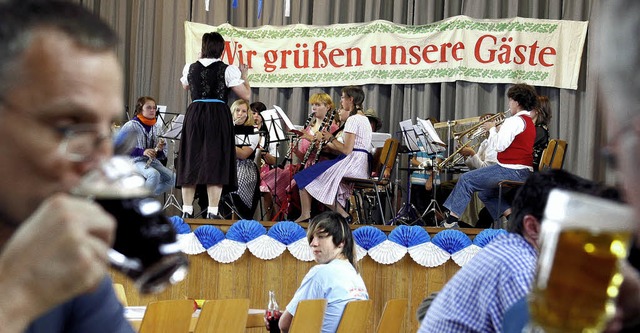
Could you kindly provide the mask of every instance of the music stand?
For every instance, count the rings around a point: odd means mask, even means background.
[[[166,123],[164,117],[161,117],[162,120],[167,126],[163,134],[158,137],[161,137],[167,139],[171,142],[173,150],[174,160],[177,154],[175,147],[175,140],[180,140],[183,126],[184,116],[183,114],[171,113],[166,112],[165,115],[170,114],[174,115],[170,123]],[[170,191],[169,195],[166,200],[163,206],[163,211],[170,207],[175,207],[182,213],[182,208],[175,195],[174,196],[175,183]],[[176,164],[172,163],[172,168],[175,174],[175,165]]]
[[[419,219],[423,219],[428,213],[433,212],[434,214],[434,225],[438,226],[436,213],[442,214],[441,209],[436,199],[437,187],[440,185],[439,180],[439,171],[436,159],[437,159],[437,154],[445,150],[447,145],[442,142],[430,121],[417,118],[417,123],[415,127],[418,139],[423,147],[425,147],[428,154],[432,156],[431,159],[432,170],[435,169],[434,180],[431,176],[428,181],[433,181],[432,196],[431,200],[425,211],[420,215]]]
[[[403,148],[401,152],[406,153],[408,157],[407,178],[407,196],[405,202],[397,213],[395,217],[390,220],[389,224],[394,225],[400,221],[404,224],[412,224],[420,218],[416,208],[415,208],[411,202],[411,173],[419,169],[414,170],[411,166],[412,155],[421,150],[418,144],[418,137],[415,129],[410,119],[399,122],[401,130],[397,134],[401,136],[404,144]]]
[[[288,135],[284,133],[283,125],[290,130],[295,128],[295,126],[284,112],[279,106],[275,105],[273,109],[263,111],[262,114],[266,124],[269,134],[269,144],[276,142],[276,161],[274,175],[274,188],[273,192],[274,202],[276,202],[280,208],[272,217],[272,221],[277,220],[281,215],[285,220],[287,217],[287,212],[291,202],[290,190],[286,191],[284,200],[278,196],[278,170],[281,166],[283,170],[288,160],[291,165],[291,159],[286,158],[281,162],[278,161],[279,146],[281,141],[288,141],[289,139]],[[289,177],[288,182],[291,183],[291,177]],[[293,147],[289,147],[291,150]]]

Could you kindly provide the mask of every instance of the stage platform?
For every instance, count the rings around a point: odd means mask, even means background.
[[[212,253],[205,251],[199,254],[189,255],[190,267],[187,279],[157,295],[143,296],[134,290],[133,283],[118,272],[110,272],[115,282],[122,283],[125,287],[129,305],[144,305],[154,300],[191,298],[196,299],[243,298],[250,298],[250,308],[264,308],[268,302],[268,290],[274,290],[280,306],[284,308],[295,292],[304,276],[315,262],[301,260],[289,251],[285,251],[274,258],[267,260],[259,258],[247,249],[234,262],[224,263],[213,259]],[[461,267],[452,257],[437,266],[427,267],[419,263],[408,253],[392,264],[384,264],[370,251],[371,255],[364,255],[359,262],[361,273],[374,304],[367,332],[374,332],[386,301],[395,298],[409,298],[409,309],[405,317],[403,332],[415,332],[419,325],[415,317],[415,312],[421,301],[431,293],[439,290]],[[213,226],[225,233],[239,224],[239,221],[195,219],[186,219],[191,232],[202,226]],[[381,230],[388,237],[397,226],[351,225],[353,230],[366,226]],[[447,235],[451,232],[442,233],[443,228],[417,227],[425,230],[432,238],[433,242],[438,243],[436,235]],[[472,240],[484,229],[457,229]],[[267,230],[277,222],[257,222]],[[247,332],[264,332],[264,329],[248,329]],[[306,230],[307,224],[302,222],[300,226]]]

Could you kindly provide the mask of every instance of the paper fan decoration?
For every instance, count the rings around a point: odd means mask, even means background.
[[[190,233],[186,234],[177,234],[177,240],[180,246],[181,251],[187,254],[193,255],[202,253],[202,252],[206,251],[202,244],[198,239],[194,233]]]
[[[267,233],[267,235],[276,240],[286,245],[289,245],[294,242],[302,238],[306,238],[306,231],[298,224],[294,222],[288,221],[282,221],[284,222],[279,222],[272,226]]]
[[[455,263],[462,267],[463,266],[471,260],[482,248],[479,247],[473,244],[451,255],[451,257]]]
[[[214,226],[210,225],[204,225],[195,229],[194,233],[196,237],[205,249],[208,249],[215,245],[224,239],[224,234],[221,230]]]
[[[375,261],[382,264],[391,264],[396,262],[403,258],[407,252],[407,247],[391,241],[386,240],[379,244],[380,245],[375,246],[368,251],[369,256]]]
[[[286,245],[266,235],[262,235],[251,241],[246,244],[247,248],[252,254],[258,258],[265,260],[270,260],[275,258],[281,255],[286,249]]]
[[[239,242],[246,243],[262,235],[266,234],[266,228],[258,222],[254,220],[239,220],[230,227],[226,234],[227,239]]]
[[[368,253],[366,249],[363,248],[356,243],[355,245],[356,259],[358,261],[362,260]]]
[[[447,229],[449,230],[444,230],[438,233],[433,237],[432,242],[434,244],[451,254],[455,253],[472,244],[468,236],[459,230],[451,229]]]
[[[385,240],[387,240],[387,238],[383,231],[379,229],[372,226],[365,226],[354,230],[353,232],[353,236],[356,243],[357,244],[367,250],[381,243]]]
[[[392,230],[388,237],[389,241],[391,241],[401,245],[407,248],[420,244],[425,243],[430,241],[430,237],[426,230],[419,226],[414,226],[400,225]]]
[[[177,234],[186,234],[191,233],[191,229],[189,225],[186,223],[184,221],[181,217],[176,215],[169,218],[169,219],[173,226]]]
[[[482,248],[488,244],[496,237],[503,234],[507,234],[506,230],[500,229],[486,229],[482,231],[474,238],[473,243],[475,245]]]
[[[314,259],[313,253],[311,248],[306,238],[303,238],[299,240],[292,243],[287,246],[287,248],[293,256],[299,260],[304,261],[313,261]]]
[[[212,247],[207,250],[208,254],[215,260],[222,263],[230,263],[239,259],[243,254],[246,249],[246,244],[232,240],[224,239]]]
[[[448,252],[437,246],[432,242],[429,242],[421,244],[409,248],[408,251],[409,254],[414,261],[419,264],[426,267],[434,267],[439,266],[443,264],[448,261],[451,256]]]

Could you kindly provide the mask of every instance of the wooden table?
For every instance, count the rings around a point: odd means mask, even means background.
[[[136,332],[139,331],[143,316],[147,306],[130,306],[125,308],[125,316],[129,322]],[[247,323],[245,328],[265,328],[264,319],[265,309],[249,309]],[[200,311],[199,309],[193,313],[191,321],[189,328],[189,332],[194,332]]]

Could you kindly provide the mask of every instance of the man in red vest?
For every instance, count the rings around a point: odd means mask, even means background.
[[[524,181],[533,170],[533,146],[536,134],[535,126],[529,114],[535,107],[537,102],[537,95],[534,88],[526,84],[516,84],[509,89],[507,93],[509,100],[509,109],[511,117],[506,119],[500,127],[492,122],[487,122],[483,126],[489,133],[490,140],[498,154],[498,164],[464,173],[443,205],[449,210],[449,215],[443,225],[447,228],[458,228],[458,219],[469,203],[473,193],[477,191],[479,197],[488,209],[494,220],[496,220],[511,208],[509,204],[504,202],[500,203],[498,196],[498,182],[503,180]]]

